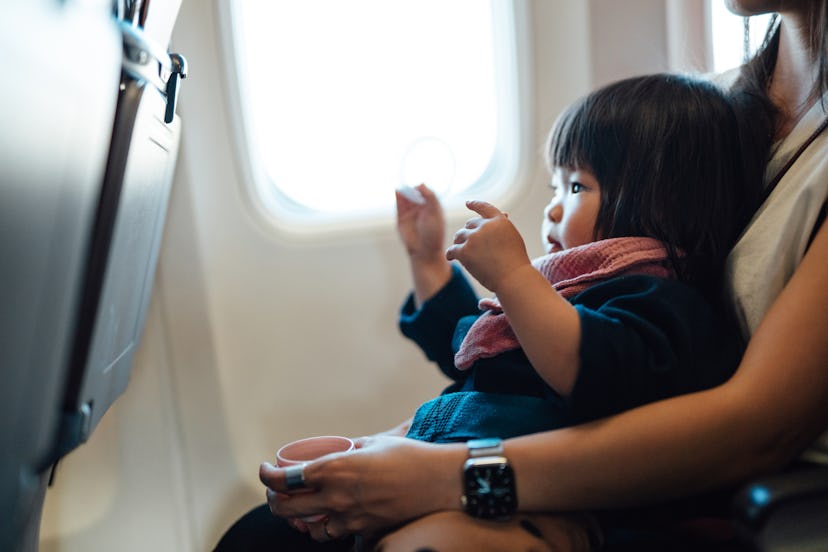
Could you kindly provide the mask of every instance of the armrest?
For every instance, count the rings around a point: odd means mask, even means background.
[[[757,550],[766,551],[784,550],[789,551],[828,550],[828,466],[809,465],[757,480],[740,490],[734,498],[734,517],[738,530]]]

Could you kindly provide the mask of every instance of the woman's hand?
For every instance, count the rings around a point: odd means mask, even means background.
[[[446,259],[457,260],[484,286],[495,293],[510,275],[521,269],[531,265],[523,239],[506,215],[491,204],[481,201],[467,201],[466,206],[480,215],[469,220],[466,225],[455,233],[453,243],[446,251]]]
[[[276,515],[288,518],[302,518],[317,515],[327,515],[327,521],[307,523],[292,522],[298,530],[308,530],[312,538],[323,541],[352,534],[370,535],[431,512],[460,508],[461,484],[460,470],[467,454],[464,445],[436,445],[399,437],[380,436],[357,439],[358,450],[347,453],[332,454],[306,465],[304,475],[306,486],[312,491],[286,492],[284,470],[264,462],[260,468],[260,479],[268,488],[266,492],[270,509]]]

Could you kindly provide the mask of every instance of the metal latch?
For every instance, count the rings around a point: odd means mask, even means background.
[[[165,123],[171,123],[173,120],[178,97],[180,79],[186,78],[187,74],[187,63],[185,58],[179,54],[173,53],[168,55],[172,65],[171,73],[166,84],[166,92],[167,100],[165,116]]]

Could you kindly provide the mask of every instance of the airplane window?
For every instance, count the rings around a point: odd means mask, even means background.
[[[461,204],[473,188],[476,197],[493,199],[514,181],[521,152],[520,127],[526,102],[519,102],[517,2],[498,0],[416,0],[302,0],[233,0],[230,7],[242,132],[252,181],[258,197],[277,220],[314,224],[359,220],[393,212],[395,187],[425,182],[438,191],[446,205]]]
[[[744,57],[744,18],[736,15],[729,11],[721,0],[710,0],[709,4],[711,12],[711,29],[714,72],[721,72],[734,68],[742,64]],[[768,27],[770,15],[752,16],[749,21],[750,29],[750,54],[752,55],[761,45]]]

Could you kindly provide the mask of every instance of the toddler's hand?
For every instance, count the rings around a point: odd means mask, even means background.
[[[412,259],[433,259],[441,254],[445,238],[445,221],[441,205],[435,194],[423,183],[414,188],[396,190],[397,224],[397,229],[402,242],[407,252]]]
[[[489,203],[481,201],[467,201],[466,206],[480,215],[469,220],[466,225],[455,233],[453,243],[446,251],[446,259],[457,260],[485,287],[496,293],[501,282],[514,271],[530,263],[523,239],[506,215]]]

